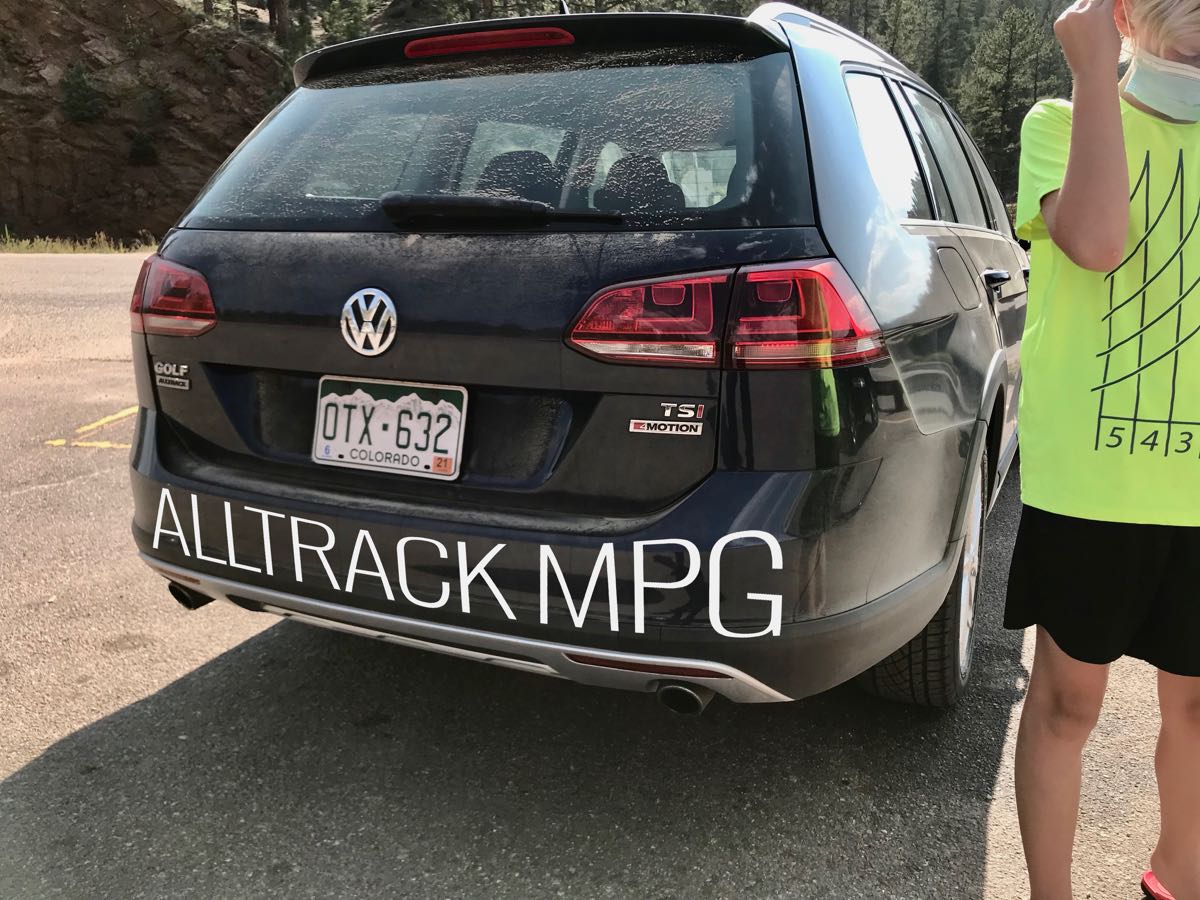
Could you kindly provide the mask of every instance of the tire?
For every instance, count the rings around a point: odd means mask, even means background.
[[[868,692],[885,699],[928,707],[949,708],[959,700],[969,684],[974,653],[978,595],[986,526],[987,456],[985,451],[980,460],[968,498],[967,520],[959,563],[949,592],[937,614],[915,638],[859,677],[859,684]]]

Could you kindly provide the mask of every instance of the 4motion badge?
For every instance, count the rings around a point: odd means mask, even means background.
[[[663,402],[660,405],[662,419],[630,419],[629,431],[636,433],[665,434],[696,436],[702,435],[704,408],[704,404]]]

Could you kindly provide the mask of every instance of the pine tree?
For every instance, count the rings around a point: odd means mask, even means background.
[[[370,9],[369,0],[331,0],[325,11],[320,14],[321,24],[326,33],[326,42],[333,43],[364,37],[370,32],[369,21]]]
[[[82,63],[76,62],[69,67],[61,81],[61,106],[67,118],[73,122],[82,123],[93,121],[104,114],[107,104],[104,96],[95,86],[87,69]]]
[[[992,17],[984,26],[957,87],[957,108],[980,147],[1003,193],[1010,197],[1015,191],[1020,128],[1025,113],[1038,98],[1056,93],[1062,86],[1064,64],[1051,30],[1043,18],[1027,8],[1010,6]]]

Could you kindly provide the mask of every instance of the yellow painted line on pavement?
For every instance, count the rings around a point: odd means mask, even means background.
[[[74,447],[104,449],[129,449],[132,445],[127,443],[97,440],[80,440],[67,442],[65,439],[52,439],[44,442],[46,446],[57,447]]]
[[[74,447],[100,449],[130,449],[131,443],[92,439],[84,439],[108,425],[125,420],[138,412],[138,406],[135,404],[75,429],[75,438],[69,440],[65,438],[58,438],[46,440],[44,444],[51,447]]]
[[[131,448],[131,444],[125,443],[106,441],[71,441],[71,447],[78,447],[104,449],[127,449]]]
[[[78,435],[88,434],[105,426],[129,417],[137,412],[138,407],[136,404],[88,424],[78,427],[75,432]]]

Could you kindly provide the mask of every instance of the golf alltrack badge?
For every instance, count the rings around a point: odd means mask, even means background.
[[[154,363],[155,381],[158,386],[178,390],[190,390],[191,384],[189,373],[190,369],[187,364],[173,363],[158,361]]]

